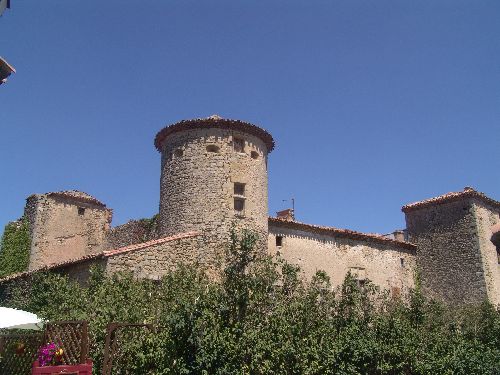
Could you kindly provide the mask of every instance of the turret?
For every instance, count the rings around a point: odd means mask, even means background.
[[[161,154],[161,178],[160,189],[159,234],[163,236],[192,231],[202,231],[211,246],[220,246],[228,242],[231,226],[256,232],[260,237],[259,246],[264,250],[266,245],[268,216],[268,188],[267,159],[274,146],[273,138],[268,132],[252,124],[237,120],[224,119],[216,116],[203,119],[187,120],[168,126],[159,132],[155,139],[155,146]]]

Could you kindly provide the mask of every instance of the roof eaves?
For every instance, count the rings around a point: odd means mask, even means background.
[[[275,145],[274,139],[268,131],[258,126],[241,120],[225,119],[216,116],[212,116],[207,118],[203,118],[184,120],[178,122],[167,126],[160,130],[155,137],[154,144],[157,150],[161,152],[162,143],[169,135],[177,132],[194,129],[210,127],[217,128],[228,129],[245,132],[253,135],[261,139],[265,143],[269,153],[274,149]]]
[[[488,197],[484,193],[480,192],[468,187],[466,187],[463,191],[457,192],[452,192],[436,197],[420,201],[403,206],[401,210],[405,213],[432,206],[437,205],[449,203],[465,199],[475,198],[483,202],[496,208],[500,208],[500,202]]]
[[[142,249],[172,241],[188,238],[195,237],[201,235],[201,232],[186,232],[188,233],[183,233],[171,236],[145,242],[131,245],[111,250],[105,251],[103,253],[104,257],[108,257],[128,252]]]
[[[277,224],[284,227],[288,227],[288,228],[314,232],[320,234],[328,234],[340,237],[379,243],[382,244],[390,244],[410,250],[415,251],[417,246],[409,242],[399,241],[384,237],[380,235],[364,233],[351,230],[332,227],[321,226],[294,221],[276,218],[274,217],[269,217],[269,223],[273,224]]]

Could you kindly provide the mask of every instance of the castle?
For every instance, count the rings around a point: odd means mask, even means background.
[[[257,250],[299,265],[305,277],[309,278],[318,270],[326,271],[334,286],[340,285],[348,271],[362,284],[367,279],[396,296],[414,286],[417,272],[426,293],[450,303],[473,303],[488,299],[495,304],[500,304],[500,203],[470,188],[404,206],[407,229],[387,235],[379,235],[302,223],[295,220],[293,210],[285,210],[272,217],[268,217],[268,157],[276,145],[268,131],[249,123],[212,116],[204,119],[185,120],[166,127],[157,134],[154,143],[161,156],[161,179],[159,214],[154,220],[133,221],[111,229],[112,211],[103,203],[86,193],[70,191],[31,195],[27,200],[25,215],[30,224],[31,250],[28,271],[3,278],[0,283],[9,283],[41,270],[50,269],[84,282],[92,264],[101,264],[108,273],[130,269],[138,277],[157,279],[181,263],[197,263],[208,266],[217,264],[229,240],[231,228],[251,230],[259,235]]]

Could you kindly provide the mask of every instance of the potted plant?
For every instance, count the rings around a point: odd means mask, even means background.
[[[64,350],[62,345],[52,342],[50,342],[40,348],[38,354],[38,360],[34,362],[32,370],[32,375],[53,375],[57,374],[76,375],[92,375],[92,362],[89,358],[86,363],[73,365],[64,363]]]

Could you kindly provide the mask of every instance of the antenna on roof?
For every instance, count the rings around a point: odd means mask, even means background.
[[[292,209],[287,209],[277,212],[277,217],[282,219],[294,221],[295,219],[295,199],[293,198],[291,198],[292,205]],[[290,200],[285,199],[281,201],[283,202],[287,202]]]
[[[290,199],[292,203],[292,210],[295,211],[295,200],[293,197]],[[283,199],[285,200],[281,200],[284,202],[288,202],[288,199]]]

